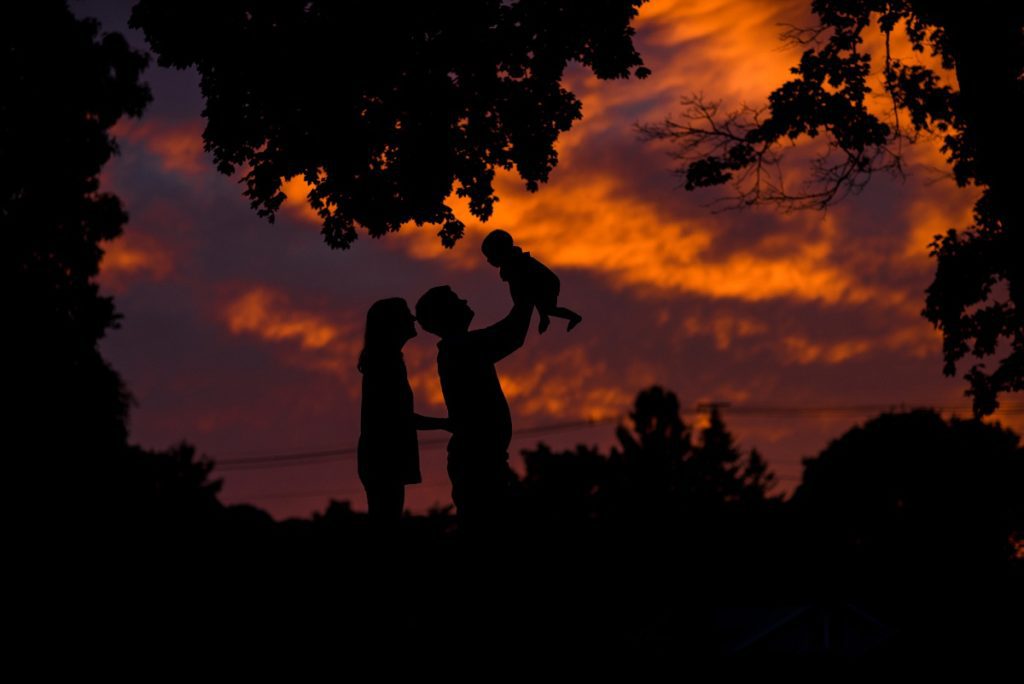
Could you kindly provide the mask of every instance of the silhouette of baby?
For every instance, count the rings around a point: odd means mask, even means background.
[[[482,250],[490,265],[500,268],[500,277],[509,283],[513,292],[520,291],[530,295],[536,304],[540,319],[538,331],[543,334],[550,325],[550,317],[564,318],[569,320],[567,330],[571,330],[583,319],[580,315],[568,308],[557,306],[560,284],[559,278],[543,264],[514,244],[511,236],[508,232],[499,229],[491,232],[483,241]]]

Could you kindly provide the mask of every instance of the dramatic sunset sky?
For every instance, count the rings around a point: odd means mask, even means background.
[[[728,104],[759,103],[784,79],[800,53],[777,40],[783,23],[809,25],[808,0],[653,0],[641,9],[635,42],[652,74],[647,80],[601,82],[579,67],[570,68],[566,84],[583,102],[584,119],[559,140],[560,163],[546,186],[530,195],[513,174],[498,177],[499,204],[491,221],[482,225],[456,203],[468,235],[452,250],[443,250],[430,226],[372,240],[363,235],[349,251],[333,251],[324,244],[299,182],[274,226],[255,216],[235,179],[218,174],[202,148],[202,105],[197,74],[152,67],[145,73],[155,98],[141,120],[124,120],[115,130],[122,152],[103,170],[103,189],[120,195],[131,217],[123,237],[108,245],[100,283],[124,315],[121,329],[111,332],[101,347],[138,399],[131,421],[133,442],[158,449],[184,439],[215,460],[353,448],[358,437],[360,377],[355,368],[368,306],[379,298],[401,296],[412,304],[429,287],[448,283],[476,309],[475,325],[490,325],[509,309],[508,289],[479,252],[485,232],[501,226],[562,277],[562,303],[583,314],[583,323],[568,335],[558,319],[543,337],[532,331],[524,347],[498,367],[517,429],[602,418],[592,426],[515,438],[512,465],[519,467],[518,451],[542,438],[554,447],[613,443],[614,420],[625,416],[638,390],[658,383],[676,392],[689,411],[700,401],[730,401],[725,420],[745,450],[757,446],[788,490],[800,479],[801,460],[878,410],[810,411],[814,407],[929,405],[966,408],[965,381],[941,374],[940,336],[920,314],[934,266],[927,249],[933,234],[968,224],[975,191],[956,188],[934,142],[910,149],[906,182],[880,176],[861,194],[824,213],[763,210],[714,214],[704,205],[719,194],[681,191],[665,146],[639,142],[633,123],[658,121],[677,110],[679,96],[698,91]],[[225,503],[253,503],[279,518],[310,515],[335,497],[366,509],[352,454],[283,467],[216,469]],[[444,414],[435,366],[436,338],[423,332],[404,347],[419,413]],[[409,489],[407,501],[413,511],[450,503],[442,446],[427,444],[420,450],[425,484]],[[143,35],[126,27],[132,1],[72,2],[72,9],[145,48]],[[1024,415],[1002,415],[1003,423],[1024,430]],[[684,419],[699,426],[702,415],[690,411]]]

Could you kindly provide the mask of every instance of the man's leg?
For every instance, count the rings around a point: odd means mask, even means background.
[[[511,487],[516,475],[509,469],[507,453],[486,457],[476,454],[466,456],[449,454],[448,470],[452,483],[452,497],[455,504],[461,533],[468,538],[479,540],[503,536],[508,524],[508,512]]]

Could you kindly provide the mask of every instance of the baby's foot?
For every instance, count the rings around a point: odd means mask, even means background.
[[[550,318],[546,316],[541,316],[538,327],[538,331],[541,335],[547,330],[550,324]]]
[[[567,331],[570,331],[577,325],[582,321],[582,316],[577,315],[570,319],[568,324]]]

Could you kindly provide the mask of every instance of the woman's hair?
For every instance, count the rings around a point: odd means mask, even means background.
[[[401,344],[406,338],[402,336],[407,327],[407,317],[411,315],[405,300],[401,298],[389,298],[375,302],[368,310],[364,341],[364,346],[360,354],[357,367],[361,373],[365,373],[371,358],[379,353],[401,348]]]

